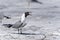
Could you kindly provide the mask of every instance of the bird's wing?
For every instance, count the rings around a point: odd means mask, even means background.
[[[3,24],[3,26],[10,28],[10,27],[14,25],[12,24]]]
[[[12,27],[12,28],[18,28],[24,26],[25,24],[24,24],[25,20],[23,22],[21,22],[21,19],[14,24],[3,24],[5,26],[9,27],[9,28]],[[23,25],[24,24],[24,25]]]
[[[11,27],[16,28],[20,27],[18,26],[22,24],[20,21],[18,21],[14,24],[3,24],[3,26],[10,28]]]
[[[18,27],[22,24],[20,20],[16,22],[12,27],[13,28],[20,28]]]
[[[26,26],[27,24],[28,23],[23,23],[22,27]]]
[[[27,24],[24,22],[26,21],[22,22],[20,20],[16,22],[12,27],[13,28],[18,28],[23,27]]]

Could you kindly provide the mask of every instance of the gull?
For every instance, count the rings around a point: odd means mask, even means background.
[[[5,16],[3,12],[0,12],[0,23],[2,23],[2,20],[7,19],[11,19],[11,17],[10,17],[6,15]]]
[[[5,17],[5,19],[10,19],[12,18],[4,15],[1,15],[0,18],[0,23],[2,23],[2,21]]]
[[[7,19],[11,19],[11,17],[6,16],[2,16]]]
[[[31,0],[31,2],[40,3],[38,4],[42,4],[44,3],[37,1],[39,0]]]
[[[43,3],[37,0],[25,0],[29,3],[27,4],[30,5],[30,3],[36,3],[43,4]]]
[[[0,20],[5,19],[3,18],[10,19],[11,19],[11,17],[1,14],[0,15]]]
[[[2,12],[0,12],[0,18],[1,20],[5,18],[7,19],[11,19],[12,18],[6,15]]]
[[[31,3],[36,3],[43,4],[43,3],[37,0],[26,0],[27,2],[27,6],[29,10],[30,8]]]
[[[29,16],[27,15],[31,15],[30,12],[26,12],[22,14],[21,19],[14,24],[3,24],[3,26],[5,26],[9,28],[12,28],[10,27],[18,29],[18,34],[20,34],[21,33],[22,35],[22,28],[27,24],[25,22],[27,17]],[[20,32],[19,33],[19,31],[20,31]]]

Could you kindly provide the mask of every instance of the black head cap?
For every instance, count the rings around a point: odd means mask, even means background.
[[[26,17],[31,14],[28,14],[31,12],[25,12],[25,17]]]

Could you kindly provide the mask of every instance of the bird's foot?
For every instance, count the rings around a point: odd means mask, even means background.
[[[22,34],[21,32],[20,34]]]
[[[21,33],[16,33],[19,34],[23,34]]]

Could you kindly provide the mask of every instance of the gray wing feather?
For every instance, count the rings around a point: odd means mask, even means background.
[[[12,27],[13,28],[19,28],[22,23],[20,22],[22,21],[19,21],[15,23]]]
[[[5,26],[9,28],[11,27],[14,28],[19,28],[22,23],[20,22],[22,21],[19,21],[14,24],[3,24],[3,26]]]
[[[14,28],[18,28],[23,27],[27,24],[23,22],[23,24],[20,20],[18,21],[14,24],[2,24],[5,26],[9,27],[10,29],[10,27]]]

